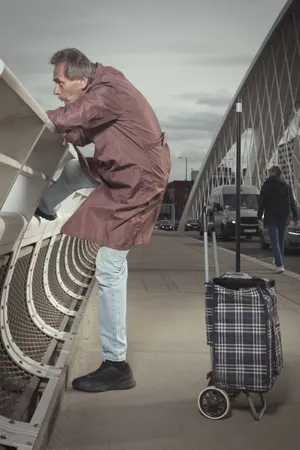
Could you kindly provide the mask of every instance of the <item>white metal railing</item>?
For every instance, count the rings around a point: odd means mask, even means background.
[[[0,292],[0,445],[24,450],[33,448],[38,437],[53,394],[65,372],[65,368],[86,302],[94,282],[94,264],[97,248],[95,244],[61,235],[61,227],[89,194],[91,190],[83,190],[69,197],[60,207],[57,220],[50,222],[33,216],[47,186],[59,173],[67,161],[78,157],[71,144],[65,144],[60,136],[56,134],[44,111],[0,59]]]

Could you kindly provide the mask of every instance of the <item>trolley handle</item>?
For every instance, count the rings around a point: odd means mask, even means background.
[[[205,281],[208,282],[209,280],[209,272],[208,249],[208,228],[212,235],[212,242],[214,259],[216,276],[219,277],[220,273],[219,268],[218,256],[217,247],[215,227],[215,223],[214,212],[213,208],[210,206],[205,206],[203,209],[203,228],[204,236],[205,270]]]
[[[212,229],[214,229],[215,220],[214,219],[214,212],[212,207],[208,206],[204,206],[203,213],[203,230],[204,232],[208,232],[208,228]],[[208,222],[210,226],[208,227]]]

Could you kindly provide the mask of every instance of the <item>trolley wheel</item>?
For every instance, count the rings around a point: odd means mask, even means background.
[[[222,419],[228,415],[230,408],[230,400],[228,394],[224,391],[214,386],[209,386],[200,393],[198,397],[198,408],[202,415],[209,419],[218,420]]]

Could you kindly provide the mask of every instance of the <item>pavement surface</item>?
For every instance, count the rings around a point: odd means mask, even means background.
[[[226,450],[299,450],[300,434],[300,347],[300,276],[286,274],[274,275],[270,266],[263,261],[242,258],[242,271],[269,278],[275,278],[277,283],[285,367],[267,397],[268,409],[262,421],[256,422],[251,415],[246,398],[242,396],[233,403],[230,416],[223,420],[215,421],[204,418],[198,411],[197,398],[202,389],[206,387],[206,374],[210,367],[210,357],[205,338],[204,266],[203,243],[190,237],[180,237],[174,233],[156,232],[148,246],[137,247],[131,251],[129,259],[128,308],[128,360],[132,366],[137,382],[136,388],[130,391],[89,394],[72,391],[70,384],[66,391],[49,447],[58,450],[181,450],[185,449]],[[96,369],[100,365],[97,314],[97,300],[95,296],[90,301],[85,314],[88,322],[71,374],[72,378]],[[219,249],[220,273],[234,269],[235,254],[225,249]],[[214,275],[212,258],[210,260],[210,278]]]

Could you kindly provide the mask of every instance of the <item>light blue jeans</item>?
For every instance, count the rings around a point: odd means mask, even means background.
[[[101,355],[104,359],[112,361],[125,361],[127,347],[126,326],[127,284],[128,273],[127,260],[128,251],[122,251],[113,249],[106,247],[101,247],[98,252],[96,259],[96,278],[99,284],[99,325],[101,341]],[[60,203],[73,193],[81,189],[92,188],[98,187],[99,183],[87,175],[81,170],[78,160],[72,160],[67,163],[60,176],[54,183],[47,188],[40,203],[39,208],[46,214],[53,214],[58,208]]]

